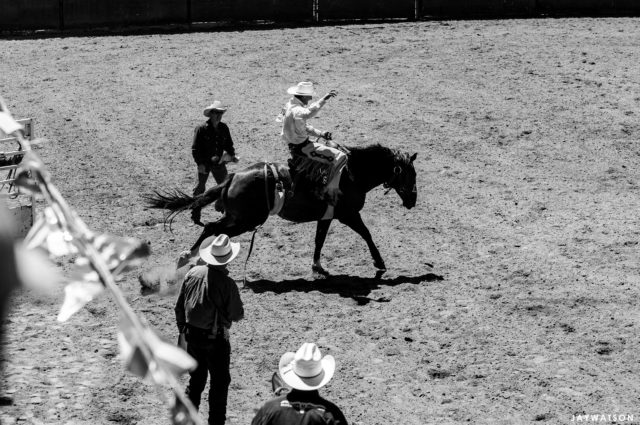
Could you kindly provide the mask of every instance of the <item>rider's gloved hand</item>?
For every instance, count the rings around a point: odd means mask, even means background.
[[[333,97],[337,96],[337,91],[335,90],[331,90],[330,92],[326,94],[323,98],[325,101]]]
[[[327,131],[322,134],[322,137],[327,140],[332,140],[332,133]]]

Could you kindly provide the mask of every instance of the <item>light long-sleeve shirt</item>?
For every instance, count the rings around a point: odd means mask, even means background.
[[[296,145],[302,143],[311,135],[322,136],[323,132],[314,128],[309,124],[307,124],[307,120],[315,116],[324,105],[326,101],[322,98],[306,107],[297,97],[292,97],[286,105],[284,113],[283,124],[281,136],[286,143]]]

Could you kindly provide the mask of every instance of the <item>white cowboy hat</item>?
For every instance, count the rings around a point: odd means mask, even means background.
[[[217,100],[210,105],[204,109],[203,113],[205,116],[209,116],[209,114],[213,111],[224,113],[228,108],[221,105],[223,103]]]
[[[282,355],[279,364],[279,373],[283,381],[292,388],[305,391],[309,391],[321,388],[329,382],[333,376],[335,369],[335,359],[330,354],[322,357],[319,348],[313,343],[304,343],[296,353],[288,352]]]
[[[207,263],[211,265],[224,265],[229,263],[238,255],[240,248],[240,244],[238,243],[231,242],[228,236],[224,234],[221,234],[217,236],[212,236],[204,240],[201,244],[199,250],[200,258]]]
[[[287,90],[288,94],[294,95],[309,96],[313,96],[316,94],[312,82],[301,82],[294,86],[291,87]]]

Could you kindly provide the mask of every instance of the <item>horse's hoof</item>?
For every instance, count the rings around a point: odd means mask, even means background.
[[[386,267],[385,263],[381,261],[382,262],[374,262],[374,267],[380,270],[385,271],[387,270]]]
[[[385,272],[386,274],[386,269],[380,269],[376,271],[375,275],[375,279],[381,279],[384,274]]]
[[[326,278],[327,277],[331,274],[330,273],[320,266],[313,265],[312,268],[312,272],[320,277]]]
[[[181,252],[177,261],[176,269],[179,269],[189,263],[191,259],[191,252],[187,250]]]

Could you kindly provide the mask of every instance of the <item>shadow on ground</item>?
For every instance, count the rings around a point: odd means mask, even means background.
[[[369,298],[371,291],[386,286],[391,287],[406,283],[413,284],[443,280],[442,276],[431,273],[411,277],[401,275],[388,279],[377,277],[370,278],[344,275],[331,275],[323,279],[310,280],[301,278],[277,281],[262,279],[246,282],[245,289],[249,289],[255,293],[272,292],[278,294],[290,292],[306,292],[317,291],[329,294],[338,294],[343,297],[354,299],[360,305],[365,305],[372,301],[379,302],[387,302],[391,300],[387,297]]]

